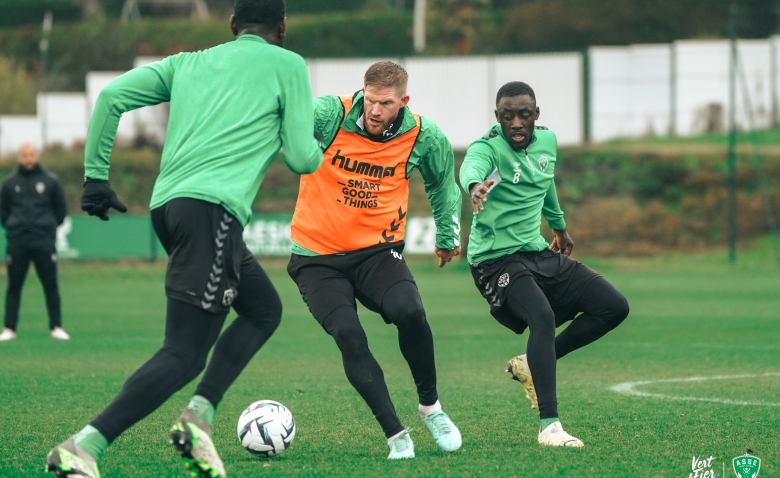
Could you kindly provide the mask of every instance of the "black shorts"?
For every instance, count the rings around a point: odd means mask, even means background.
[[[289,275],[298,286],[299,290],[311,313],[321,325],[328,315],[341,306],[356,308],[356,298],[368,309],[381,314],[381,307],[383,295],[394,285],[403,281],[415,282],[401,254],[404,247],[404,241],[392,243],[385,243],[348,253],[313,256],[305,256],[293,254],[287,268]],[[390,323],[389,319],[383,316],[386,323]]]
[[[489,302],[491,315],[503,324],[515,322],[511,317],[504,317],[508,312],[502,311],[509,285],[515,278],[526,275],[531,276],[544,294],[557,317],[570,317],[569,311],[579,299],[589,283],[600,275],[582,263],[549,249],[537,252],[517,252],[494,259],[484,261],[470,267],[475,284],[484,298]],[[514,330],[519,334],[523,330]]]
[[[189,303],[213,313],[226,314],[237,295],[242,263],[256,262],[243,240],[243,226],[221,206],[201,200],[186,198],[176,198],[151,211],[152,222],[154,229],[169,257],[165,280],[166,296]]]

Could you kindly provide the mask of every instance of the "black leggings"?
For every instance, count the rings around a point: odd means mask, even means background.
[[[369,406],[388,438],[404,430],[396,413],[387,388],[381,368],[369,350],[367,338],[358,318],[356,308],[349,306],[341,306],[329,314],[323,321],[323,327],[335,340],[342,354],[343,365],[348,379]],[[432,335],[416,285],[412,282],[402,281],[389,288],[383,297],[380,311],[383,317],[397,327],[400,349],[411,370],[417,389],[420,405],[434,405],[438,399],[436,388],[436,376],[433,341]]]
[[[4,326],[15,331],[17,327],[22,289],[29,269],[30,262],[34,263],[38,277],[43,287],[46,300],[50,329],[62,326],[60,296],[57,277],[57,260],[55,244],[53,241],[30,245],[17,243],[9,244],[7,248],[6,264],[8,282],[6,296]]]
[[[232,306],[239,315],[220,336],[226,315],[216,315],[188,303],[174,299],[168,299],[165,337],[162,348],[127,380],[118,396],[91,423],[110,443],[126,430],[155,410],[174,394],[199,375],[206,366],[209,351],[216,342],[211,360],[195,392],[207,399],[216,407],[229,387],[256,353],[274,332],[281,319],[282,307],[278,294],[259,264],[243,271],[238,287],[238,296]]]
[[[595,278],[585,289],[580,298],[573,307],[565,311],[554,311],[542,291],[530,275],[525,275],[514,279],[507,294],[506,306],[514,318],[527,324],[530,330],[527,346],[527,357],[537,395],[541,419],[558,417],[556,387],[556,361],[569,353],[593,342],[618,326],[627,316],[629,312],[628,304],[624,296],[602,277]],[[555,328],[572,319],[572,323],[556,337]]]

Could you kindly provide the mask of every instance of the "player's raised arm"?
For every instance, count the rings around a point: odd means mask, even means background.
[[[286,165],[294,172],[300,174],[312,173],[318,169],[322,161],[322,152],[319,146],[319,142],[314,135],[314,116],[310,83],[306,66],[301,59],[301,66],[295,70],[291,76],[285,80],[286,86],[283,91],[281,108],[282,112],[281,130],[280,134],[283,148],[283,159]]]
[[[460,182],[461,186],[469,196],[474,214],[479,214],[479,210],[484,210],[483,202],[487,202],[487,196],[495,181],[486,179],[495,168],[493,156],[490,147],[477,141],[468,148],[466,156],[459,172]]]
[[[420,167],[426,193],[432,207],[436,229],[436,239],[435,252],[439,258],[439,267],[442,267],[460,253],[460,214],[462,198],[454,176],[454,156],[450,142],[437,126],[423,117],[423,131],[421,135],[427,132],[429,145]]]

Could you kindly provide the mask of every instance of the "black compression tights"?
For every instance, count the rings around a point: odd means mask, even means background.
[[[369,350],[367,338],[358,318],[355,308],[350,306],[341,306],[329,314],[323,321],[323,327],[334,339],[342,354],[343,364],[348,380],[366,402],[388,438],[401,432],[404,428],[397,416],[388,391],[381,368]],[[397,326],[400,349],[409,366],[416,384],[420,403],[424,405],[433,405],[438,399],[436,389],[436,376],[432,336],[416,286],[411,282],[406,281],[394,285],[387,291],[382,301],[382,316]]]
[[[574,306],[572,314],[583,312],[562,332],[555,337],[556,322],[560,325],[571,317],[557,317],[551,308],[548,301],[531,276],[522,276],[514,279],[508,292],[506,306],[514,317],[526,323],[530,330],[527,346],[527,357],[538,399],[540,415],[541,419],[557,417],[556,372],[556,360],[575,350],[593,342],[618,326],[628,316],[628,305],[626,299],[607,281],[601,277],[594,279],[586,288],[581,297]]]
[[[226,316],[209,313],[200,308],[178,300],[168,299],[165,339],[162,348],[127,380],[119,394],[91,424],[110,442],[126,430],[155,410],[176,392],[194,379],[204,369],[210,348],[217,342],[209,367],[195,393],[205,397],[216,407],[227,389],[249,361],[275,330],[281,315],[281,306],[278,302],[269,304],[264,318],[239,316],[219,337]]]

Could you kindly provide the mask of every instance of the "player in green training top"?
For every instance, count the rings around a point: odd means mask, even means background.
[[[90,124],[85,151],[85,181],[81,205],[89,214],[108,220],[109,206],[122,212],[126,210],[108,184],[109,157],[121,114],[140,107],[170,101],[170,116],[160,170],[151,199],[152,226],[169,255],[165,286],[168,299],[165,336],[162,348],[128,379],[118,396],[86,428],[49,452],[46,469],[60,476],[98,478],[97,460],[115,438],[163,404],[166,400],[206,369],[192,400],[171,429],[170,442],[183,457],[192,477],[225,477],[225,469],[211,441],[211,428],[216,408],[224,393],[278,326],[281,316],[281,303],[276,290],[243,241],[242,232],[251,215],[250,207],[270,163],[284,146],[284,161],[296,174],[313,173],[319,166],[323,156],[314,137],[313,107],[307,67],[302,57],[281,48],[286,26],[284,0],[237,0],[230,25],[236,41],[194,53],[183,53],[131,71],[113,81],[99,95]],[[239,316],[219,335],[231,306]],[[207,356],[214,345],[214,350],[207,368]]]
[[[541,445],[583,447],[583,442],[564,431],[558,418],[556,391],[556,360],[598,339],[619,325],[628,315],[628,302],[609,282],[586,266],[568,257],[573,247],[558,202],[554,179],[558,142],[553,132],[534,124],[540,113],[533,90],[523,82],[511,82],[501,87],[497,93],[495,114],[499,124],[492,127],[483,138],[470,145],[460,171],[460,184],[470,194],[474,213],[467,254],[475,284],[490,306],[490,312],[501,324],[518,334],[530,328],[526,353],[510,360],[507,369],[523,386],[533,408],[539,408],[541,423],[538,441]],[[554,238],[549,246],[540,233],[542,214],[553,230]],[[556,337],[554,329],[569,321],[573,322]]]

